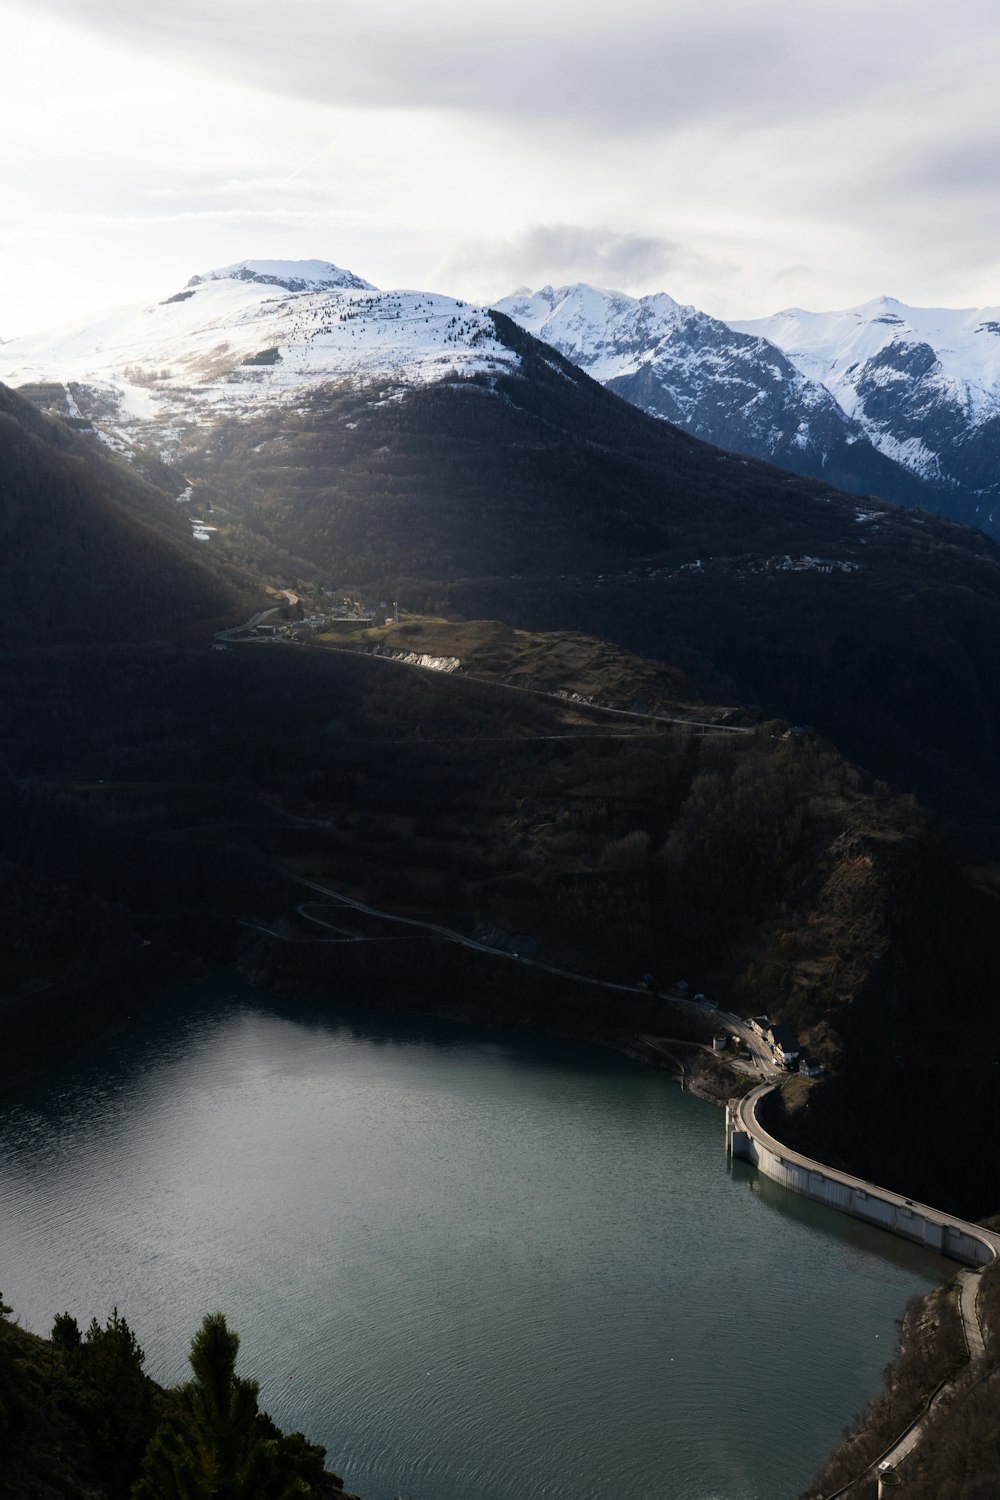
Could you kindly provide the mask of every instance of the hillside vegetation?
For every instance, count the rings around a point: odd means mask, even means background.
[[[12,1309],[0,1300],[0,1495],[15,1500],[166,1500],[170,1497],[199,1500],[222,1495],[258,1500],[357,1500],[345,1494],[342,1479],[324,1468],[325,1450],[297,1434],[284,1435],[258,1406],[258,1382],[234,1374],[239,1336],[227,1329],[221,1313],[207,1317],[192,1344],[193,1379],[171,1392],[157,1385],[144,1373],[145,1356],[135,1332],[115,1308],[102,1325],[95,1317],[84,1331],[69,1312],[57,1315],[48,1341],[11,1322]]]
[[[985,1333],[985,1356],[978,1366],[971,1369],[958,1311],[956,1285],[937,1288],[926,1297],[913,1299],[901,1321],[900,1350],[884,1372],[883,1389],[846,1430],[839,1445],[818,1473],[804,1500],[818,1500],[861,1476],[898,1439],[942,1382],[954,1382],[945,1397],[927,1416],[918,1445],[899,1468],[900,1491],[914,1500],[991,1500],[1000,1490],[1000,1271],[1000,1265],[984,1269],[978,1294],[978,1314]],[[864,1482],[874,1487],[874,1474]]]
[[[342,632],[335,624],[319,635],[320,642],[456,661],[462,674],[509,686],[588,700],[618,709],[669,715],[685,713],[701,719],[718,711],[692,699],[682,674],[666,665],[635,656],[608,642],[574,632],[528,632],[489,620],[455,620],[409,615],[401,622]],[[741,723],[747,716],[736,713],[728,717]]]
[[[160,650],[4,658],[0,688],[23,701],[25,714],[5,726],[0,844],[11,908],[27,918],[5,964],[6,1021],[18,1069],[80,1043],[153,973],[175,972],[196,960],[232,960],[242,941],[246,968],[271,982],[328,990],[338,974],[372,1001],[453,1008],[474,966],[478,1013],[485,1019],[620,1035],[658,1023],[654,997],[556,982],[416,931],[402,969],[402,946],[353,942],[380,932],[364,923],[332,946],[298,906],[314,898],[317,917],[343,927],[345,919],[289,880],[302,875],[383,911],[444,925],[508,951],[631,986],[643,972],[720,989],[733,1004],[787,1017],[838,1075],[799,1120],[856,1165],[867,1128],[879,1122],[877,1172],[914,1191],[906,1146],[922,1098],[902,1083],[951,1048],[956,1086],[974,1097],[962,1060],[997,1045],[995,1021],[986,1002],[997,906],[952,864],[912,799],[897,799],[813,734],[789,735],[778,721],[742,733],[613,716],[597,708],[356,653],[260,643],[225,652]],[[996,1207],[996,1181],[939,1170],[930,1154],[924,1195],[972,1213]],[[657,681],[656,666],[619,662],[613,685]],[[936,1001],[947,986],[959,986],[968,1002],[941,1021]],[[584,667],[594,654],[569,640],[551,643],[550,663],[576,650]],[[235,919],[250,918],[280,936],[240,935]],[[998,1128],[984,1107],[981,1141],[992,1143]],[[34,726],[43,719],[55,727],[40,745]]]
[[[998,651],[1000,568],[991,545],[946,523],[885,510],[859,523],[852,500],[674,435],[555,363],[532,383],[463,381],[374,405],[371,392],[334,392],[304,411],[237,425],[213,436],[214,455],[190,438],[195,481],[242,518],[213,563],[172,533],[175,500],[148,480],[138,487],[86,439],[2,399],[1,562],[13,611],[0,667],[0,695],[18,709],[0,722],[0,886],[8,937],[0,964],[4,1083],[78,1052],[171,980],[232,963],[260,982],[316,996],[447,1011],[485,1021],[623,1040],[677,1024],[658,988],[681,977],[740,1009],[790,1021],[830,1071],[823,1084],[790,1090],[779,1126],[814,1154],[968,1217],[1000,1207],[999,1024],[992,1000],[998,896],[989,866],[1000,831]],[[415,619],[353,639],[354,651],[262,641],[211,651],[212,619],[237,613],[233,549],[264,533],[275,557],[308,551],[317,584],[337,575],[455,620]],[[72,1434],[22,1424],[11,1454],[79,1451],[84,1494],[101,1428],[67,1386]],[[38,1413],[44,1357],[7,1326],[7,1411]],[[839,551],[836,572],[770,566],[777,550]],[[457,656],[466,670],[441,675],[369,653]],[[925,814],[916,790],[947,819],[945,833]],[[262,583],[242,575],[243,608]],[[954,851],[981,859],[971,874]]]
[[[237,591],[191,553],[190,527],[165,495],[61,424],[44,418],[20,398],[0,386],[0,586],[4,602],[4,639],[9,645],[169,637],[194,620],[204,622],[232,611],[238,599]]]
[[[520,630],[582,632],[683,672],[693,696],[816,726],[853,759],[935,807],[978,859],[1000,845],[1000,553],[984,536],[927,514],[845,495],[821,484],[709,446],[631,407],[497,314],[497,326],[522,359],[519,372],[445,381],[418,389],[332,387],[308,392],[298,405],[189,429],[183,437],[183,462],[202,495],[234,526],[303,561],[298,577],[363,588],[418,613],[494,618]]]

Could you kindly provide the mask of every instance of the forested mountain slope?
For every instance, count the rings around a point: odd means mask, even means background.
[[[173,635],[185,622],[206,621],[233,608],[237,595],[198,559],[188,541],[190,528],[179,515],[175,523],[169,499],[124,464],[104,453],[95,439],[88,440],[44,417],[17,395],[0,386],[0,579],[5,607],[4,634],[7,644],[129,640]]]

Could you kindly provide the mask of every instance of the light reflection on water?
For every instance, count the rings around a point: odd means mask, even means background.
[[[845,1423],[877,1387],[906,1300],[948,1272],[935,1257],[774,1187],[740,1164],[726,1171],[722,1112],[682,1094],[664,1075],[599,1049],[394,1018],[333,1015],[265,1000],[237,985],[199,988],[48,1080],[0,1100],[0,1288],[28,1326],[44,1332],[64,1308],[84,1322],[117,1304],[140,1334],[150,1373],[167,1384],[185,1377],[187,1344],[205,1311],[220,1307],[242,1334],[241,1369],[256,1376],[274,1418],[328,1445],[331,1463],[366,1500],[506,1500],[522,1495],[578,1500],[614,1493],[621,1500],[779,1500],[798,1494]]]

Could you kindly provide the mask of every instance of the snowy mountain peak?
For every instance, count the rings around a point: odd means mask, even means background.
[[[323,260],[284,261],[247,259],[233,265],[193,276],[186,285],[191,289],[207,282],[233,280],[278,287],[290,292],[318,291],[342,289],[361,290],[377,290],[373,285],[349,271]]]
[[[552,310],[564,306],[589,312],[602,313],[611,308],[621,314],[655,313],[673,318],[677,315],[695,315],[695,308],[678,303],[666,293],[660,292],[637,298],[613,289],[596,287],[587,283],[575,283],[557,287],[547,284],[534,293],[529,287],[522,287],[496,305],[502,310],[507,310],[509,304],[546,305]]]
[[[1000,308],[916,308],[882,295],[857,307],[831,312],[786,311],[771,318],[732,322],[733,329],[767,338],[780,347],[804,377],[823,384],[879,451],[923,478],[946,485],[968,508],[954,513],[986,528],[995,527],[993,508],[998,491],[995,432],[1000,421]]]
[[[766,324],[727,325],[660,292],[636,298],[581,284],[518,292],[500,302],[497,307],[625,399],[718,445],[754,454],[860,492],[879,492],[888,498],[909,499],[917,486],[898,460],[919,458],[910,447],[887,458],[868,439],[865,430],[827,385],[828,360],[808,360],[781,352],[814,340],[817,315],[790,308]],[[887,297],[849,316],[851,338],[855,337],[861,319],[876,348],[912,333],[899,314],[908,310]],[[877,378],[884,388],[911,378],[915,369],[934,365],[934,352],[922,344],[913,355],[903,343],[908,357],[887,357]]]
[[[64,384],[69,415],[76,416],[70,384],[103,391],[103,403],[123,433],[172,429],[213,412],[240,416],[278,405],[296,403],[313,390],[341,386],[403,389],[455,378],[517,370],[521,358],[504,343],[489,312],[459,299],[414,291],[381,292],[328,262],[248,261],[194,278],[186,289],[153,304],[114,310],[84,325],[21,338],[0,348],[0,380],[12,385]]]
[[[535,292],[523,288],[498,302],[496,307],[537,337],[551,344],[601,382],[633,373],[656,346],[673,335],[688,320],[701,317],[694,308],[680,305],[664,292],[636,298],[617,291],[597,288],[583,282],[559,287],[547,285]]]
[[[866,381],[891,365],[908,378],[915,416],[928,405],[942,400],[964,413],[964,419],[976,425],[1000,413],[1000,344],[994,334],[1000,324],[997,308],[952,309],[912,307],[886,295],[856,307],[823,314],[790,309],[771,318],[731,322],[731,328],[762,336],[779,345],[805,375],[823,382],[849,414],[865,418]],[[868,419],[883,428],[888,416],[880,409],[867,411]]]

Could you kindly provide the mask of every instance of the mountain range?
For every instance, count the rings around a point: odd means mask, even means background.
[[[770,318],[726,323],[662,293],[637,298],[578,284],[515,292],[496,308],[630,403],[724,449],[761,458],[843,490],[935,512],[999,535],[1000,310],[917,310],[885,296],[844,312],[810,313],[791,308]],[[291,403],[320,387],[429,384],[447,376],[512,370],[517,359],[496,333],[487,311],[456,298],[418,291],[380,291],[362,277],[329,262],[249,260],[193,276],[186,287],[148,306],[118,310],[85,325],[8,341],[0,353],[0,378],[22,388],[62,384],[61,409],[71,417],[97,420],[104,439],[126,451],[140,436],[155,430],[161,457],[182,452],[184,428],[197,415],[245,414]]]
[[[924,378],[927,405],[946,376],[902,370],[913,342],[878,318],[850,351],[847,325],[826,328],[817,360],[658,297],[638,315],[631,300],[584,289],[514,299],[573,353],[572,359],[507,314],[421,291],[384,292],[329,262],[248,261],[199,275],[154,303],[0,347],[0,443],[0,566],[7,605],[0,694],[13,708],[0,727],[0,881],[10,937],[0,967],[10,1077],[75,1051],[130,1016],[170,980],[239,963],[253,980],[352,1004],[459,1005],[467,1018],[615,1037],[664,1025],[657,998],[628,977],[682,972],[754,1013],[764,1008],[798,1027],[830,1069],[821,1088],[791,1095],[781,1133],[811,1153],[965,1214],[994,1210],[999,1033],[992,1001],[1000,839],[1000,549],[982,532],[928,512],[960,491],[923,451],[876,440],[876,412]],[[303,874],[351,894],[350,908],[426,924],[431,942],[318,940],[301,905]],[[751,455],[736,419],[744,408],[801,457],[799,473]],[[399,602],[402,620],[363,631],[357,612],[323,615],[332,592]],[[219,632],[263,608],[288,620],[281,633]],[[545,962],[612,980],[589,994]],[[729,424],[726,451],[692,432],[710,419]],[[864,499],[826,482],[853,464]],[[987,442],[989,370],[983,365],[978,421]],[[655,415],[619,383],[648,383]],[[450,658],[454,673],[413,670],[430,657]],[[445,926],[472,942],[438,941]]]
[[[86,440],[116,449],[175,511],[203,556],[229,580],[247,569],[273,583],[356,584],[410,607],[493,617],[531,629],[579,629],[678,667],[707,701],[744,703],[819,726],[851,754],[954,807],[973,838],[993,827],[1000,735],[996,673],[1000,596],[1000,561],[986,537],[911,508],[855,498],[815,479],[713,447],[626,402],[504,314],[424,291],[381,292],[329,262],[247,261],[199,276],[155,303],[110,314],[82,328],[15,340],[0,349],[0,375]],[[840,410],[827,393],[822,411]]]
[[[887,296],[846,312],[818,314],[789,310],[766,319],[726,323],[662,294],[635,298],[580,284],[520,291],[498,302],[499,308],[627,400],[720,446],[764,458],[796,472],[821,477],[840,488],[934,511],[999,534],[997,457],[1000,453],[1000,313],[995,309],[953,311],[909,308]]]

